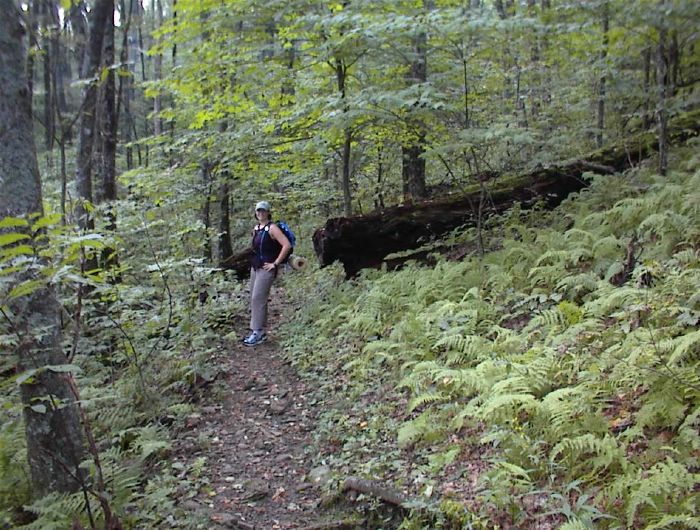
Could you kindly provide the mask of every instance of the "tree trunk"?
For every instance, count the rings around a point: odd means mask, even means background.
[[[345,215],[352,215],[351,171],[351,166],[350,161],[351,157],[352,129],[346,123],[341,154],[342,174],[341,185],[343,193],[343,202]],[[335,70],[337,83],[337,87],[343,102],[343,111],[346,112],[349,110],[345,102],[346,98],[346,83],[348,67],[343,59],[335,57]]]
[[[643,97],[642,120],[643,128],[646,129],[650,128],[652,121],[650,110],[651,92],[650,85],[651,87],[651,47],[647,46],[643,52],[644,75],[643,80]]]
[[[107,71],[100,93],[99,108],[100,158],[99,162],[100,172],[98,199],[97,203],[104,203],[104,212],[107,230],[117,231],[117,214],[114,202],[117,198],[116,173],[116,161],[118,118],[116,110],[116,85],[114,68],[115,56],[115,31],[113,14],[114,10],[114,0],[108,0],[110,4],[110,15],[106,23],[103,51],[102,68]],[[104,270],[114,270],[118,265],[118,256],[115,248],[108,246],[102,250],[99,265]],[[117,276],[113,281],[120,281]]]
[[[229,205],[230,197],[229,193],[228,174],[223,174],[224,182],[220,185],[219,190],[219,239],[218,246],[219,262],[220,266],[228,258],[233,254],[230,229],[230,209]]]
[[[409,115],[408,124],[410,129],[409,138],[402,146],[402,177],[404,197],[406,201],[418,200],[426,197],[425,170],[425,160],[423,156],[425,152],[425,135],[424,124],[418,119],[412,119]],[[424,84],[427,80],[427,36],[425,31],[420,31],[415,37],[413,43],[413,57],[407,77],[408,85]],[[426,11],[432,9],[432,1],[424,2]]]
[[[602,27],[603,37],[602,48],[600,54],[600,67],[602,71],[599,81],[597,113],[597,125],[596,146],[600,149],[603,145],[604,137],[605,117],[606,81],[606,73],[607,68],[606,64],[609,38],[608,34],[609,30],[609,5],[606,1],[602,7]]]
[[[54,119],[55,114],[54,107],[55,103],[53,98],[54,92],[52,79],[55,68],[53,64],[54,56],[52,43],[58,31],[57,23],[52,20],[52,0],[42,0],[41,5],[41,22],[43,29],[42,48],[43,64],[44,105],[43,110],[44,132],[45,147],[48,151],[52,151],[56,133]]]
[[[75,61],[78,66],[78,72],[82,73],[86,60],[86,54],[89,26],[86,13],[85,1],[79,1],[71,2],[71,6],[68,13],[68,17],[73,34],[74,44],[73,48]]]
[[[93,201],[92,180],[92,160],[95,131],[98,84],[105,29],[109,17],[113,15],[113,0],[97,0],[91,15],[88,50],[84,68],[81,74],[82,79],[90,80],[83,90],[83,103],[79,119],[79,125],[76,168],[76,181],[78,196],[78,203],[76,209],[78,224],[81,229],[90,229],[95,225],[84,203]]]
[[[158,136],[162,134],[163,124],[160,114],[162,109],[162,99],[159,89],[154,97],[153,106],[153,121],[154,135]],[[156,53],[154,60],[154,79],[159,82],[162,78],[162,65],[163,57],[162,53]],[[163,24],[163,9],[161,0],[155,0],[154,5],[157,27],[156,29],[160,28]]]
[[[202,223],[204,227],[204,235],[203,244],[204,258],[207,263],[211,263],[212,259],[211,225],[211,195],[212,191],[211,172],[208,162],[205,161],[200,164],[200,169],[202,180],[202,189],[204,193],[204,201],[202,209]]]
[[[118,124],[121,118],[122,125],[121,127],[123,140],[125,145],[126,165],[128,170],[133,169],[133,156],[132,147],[129,145],[131,140],[131,119],[130,112],[132,92],[132,85],[133,73],[129,63],[130,42],[129,35],[133,13],[133,6],[134,0],[129,0],[129,8],[127,13],[125,0],[120,0],[120,8],[121,16],[126,17],[126,21],[122,25],[122,40],[119,61],[119,80],[117,94],[117,100],[116,119]],[[124,113],[121,112],[122,104],[124,108]],[[115,134],[119,131],[118,125]]]
[[[658,167],[660,175],[666,175],[668,164],[668,144],[667,121],[667,100],[668,66],[666,54],[667,38],[667,30],[663,25],[659,27],[659,33],[656,57],[656,65],[658,97],[656,111],[659,152],[659,160]],[[663,7],[665,0],[660,0],[659,5]],[[661,24],[665,23],[662,19]]]
[[[99,104],[100,164],[100,185],[98,189],[97,198],[97,203],[113,201],[117,199],[116,186],[116,164],[117,128],[118,118],[115,107],[116,91],[115,75],[113,67],[115,60],[114,40],[115,32],[113,17],[109,16],[106,22],[104,40],[102,66],[103,71],[106,71],[106,75],[102,76],[104,80],[100,92]],[[115,6],[113,0],[104,0],[110,4],[109,9],[112,14]]]
[[[3,331],[17,336],[18,369],[23,372],[35,370],[34,376],[21,384],[21,394],[24,412],[28,457],[34,495],[40,497],[52,492],[71,492],[79,489],[82,472],[78,468],[83,456],[82,436],[77,408],[68,380],[69,375],[45,367],[63,365],[67,362],[61,348],[59,306],[52,285],[41,282],[41,286],[26,295],[9,298],[9,314],[13,315],[12,330]],[[20,15],[12,0],[0,0],[0,78],[0,122],[14,133],[5,136],[0,148],[0,218],[8,216],[19,217],[42,212],[42,194],[33,136],[31,107],[21,43],[23,30],[20,25]],[[40,261],[37,267],[25,267],[23,272],[17,274],[16,281],[41,280]]]

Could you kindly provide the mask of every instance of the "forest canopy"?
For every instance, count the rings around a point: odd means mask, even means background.
[[[390,514],[369,502],[362,509],[366,528],[454,528],[472,527],[651,528],[698,527],[698,286],[699,242],[697,123],[700,96],[699,3],[688,0],[351,0],[334,3],[304,0],[0,0],[0,365],[0,526],[35,528],[190,528],[211,521],[185,501],[210,494],[205,434],[190,455],[176,454],[183,434],[205,402],[223,399],[227,351],[237,351],[247,309],[247,286],[226,268],[249,245],[255,202],[269,200],[275,219],[286,219],[298,234],[297,255],[313,257],[312,235],[319,227],[459,200],[469,201],[469,223],[414,238],[428,264],[401,261],[402,271],[366,270],[347,282],[334,265],[289,274],[279,290],[288,292],[275,352],[315,386],[321,404],[310,465],[329,469],[325,495],[378,478],[403,491]],[[494,201],[494,195],[523,187],[521,177],[577,166],[580,184],[558,197],[556,210],[542,202]],[[368,229],[357,238],[381,247],[385,236]],[[599,161],[613,151],[624,168]],[[362,495],[383,499],[373,484]]]

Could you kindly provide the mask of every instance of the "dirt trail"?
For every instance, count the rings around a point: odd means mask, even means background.
[[[199,490],[195,496],[181,502],[181,507],[208,520],[209,528],[230,528],[246,530],[268,530],[304,528],[321,519],[317,510],[319,496],[318,485],[308,478],[312,457],[311,434],[315,420],[315,412],[309,403],[311,391],[281,357],[275,338],[275,332],[280,316],[280,293],[273,291],[271,309],[271,336],[261,345],[249,347],[239,342],[223,344],[217,360],[221,373],[210,390],[203,392],[201,413],[187,419],[189,429],[176,443],[175,452],[183,466],[182,475],[190,482],[190,491]],[[234,327],[241,338],[246,330],[243,323]]]

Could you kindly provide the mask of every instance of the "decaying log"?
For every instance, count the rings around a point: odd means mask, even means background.
[[[322,265],[328,265],[337,260],[342,261],[347,276],[353,276],[362,268],[379,266],[387,255],[420,246],[451,231],[460,226],[472,226],[476,224],[481,192],[477,191],[457,198],[434,200],[390,208],[363,216],[329,219],[323,228],[316,231],[313,237],[314,249]],[[484,210],[485,216],[501,213],[517,203],[521,203],[525,209],[534,202],[541,199],[550,207],[556,206],[571,193],[582,189],[587,183],[582,177],[587,165],[578,160],[561,166],[537,169],[522,177],[510,187],[489,191]]]
[[[230,256],[221,264],[221,267],[228,270],[234,270],[240,280],[246,279],[250,276],[251,258],[253,254],[253,250],[249,247]]]
[[[546,167],[540,167],[516,177],[504,177],[484,184],[488,189],[485,203],[480,206],[482,191],[478,186],[473,192],[455,198],[439,199],[390,208],[362,216],[332,218],[313,234],[314,249],[322,267],[338,260],[342,263],[349,278],[364,268],[380,266],[387,255],[417,248],[461,226],[476,226],[480,209],[484,218],[504,212],[518,202],[525,209],[540,201],[550,208],[555,207],[571,194],[587,186],[584,174],[588,172],[609,175],[625,170],[652,154],[657,147],[656,135],[652,130],[636,135],[627,140],[596,151],[583,159],[564,162]],[[700,109],[677,117],[669,128],[670,142],[679,143],[700,132]]]

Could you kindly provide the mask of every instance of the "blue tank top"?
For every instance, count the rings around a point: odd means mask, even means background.
[[[269,230],[272,223],[269,223],[260,229],[256,227],[253,236],[252,245],[254,252],[251,264],[254,269],[260,269],[265,262],[272,263],[277,258],[282,247],[270,234]]]

